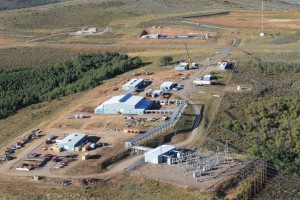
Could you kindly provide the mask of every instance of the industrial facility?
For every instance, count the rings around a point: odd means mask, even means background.
[[[170,90],[174,87],[174,83],[172,82],[165,82],[160,86],[160,90],[163,91]]]
[[[133,79],[128,82],[124,85],[122,87],[123,90],[126,91],[135,91],[142,88],[143,84],[144,84],[144,80],[140,78],[135,78],[137,79]]]
[[[144,111],[151,108],[153,104],[153,102],[147,100],[142,97],[133,95],[129,93],[127,94],[113,97],[103,103],[94,110],[95,114],[119,114],[117,113],[124,114],[144,114]]]
[[[166,158],[170,157],[171,159],[171,156],[176,154],[177,153],[173,151],[176,149],[174,146],[168,145],[164,145],[160,146],[147,152],[144,154],[145,158],[145,162],[151,163],[154,164],[159,164],[167,161],[168,159]]]
[[[87,135],[86,134],[78,133],[71,133],[73,134],[68,134],[63,140],[59,141],[57,141],[57,144],[58,148],[59,148],[70,151],[80,151],[82,146],[86,143],[87,139]]]

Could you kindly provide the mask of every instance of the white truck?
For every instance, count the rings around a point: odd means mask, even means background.
[[[206,85],[211,85],[211,81],[209,80],[198,79],[194,79],[193,82],[195,85],[201,85],[199,86]]]

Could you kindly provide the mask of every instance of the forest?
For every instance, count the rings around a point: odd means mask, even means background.
[[[248,154],[260,157],[264,157],[274,162],[281,170],[298,173],[300,166],[300,97],[295,97],[275,98],[259,101],[253,101],[246,106],[243,111],[245,120],[241,121],[237,120],[223,120],[222,126],[227,129],[237,132],[243,135],[247,135],[248,140],[253,142],[247,150]]]
[[[0,120],[15,113],[16,111],[29,105],[45,101],[48,101],[74,93],[80,92],[92,88],[101,84],[105,80],[133,69],[137,68],[142,65],[142,60],[138,57],[130,58],[126,55],[115,53],[105,53],[101,54],[79,54],[68,60],[64,60],[54,65],[37,67],[32,67],[0,71]]]
[[[239,85],[245,85],[252,88],[251,92],[233,93],[226,93],[215,121],[209,134],[212,139],[222,142],[228,141],[233,148],[239,151],[245,152],[252,156],[263,157],[272,162],[280,169],[284,172],[296,174],[300,174],[300,99],[299,64],[271,63],[263,63],[253,62],[240,64],[237,72],[234,76],[232,82]]]

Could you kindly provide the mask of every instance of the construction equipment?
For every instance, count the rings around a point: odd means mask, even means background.
[[[192,68],[192,61],[189,54],[187,46],[186,42],[185,44],[184,42],[186,50],[188,57],[188,69],[187,67],[188,70]]]
[[[140,72],[133,72],[133,76],[144,75],[151,75],[154,73],[152,72],[147,71],[143,70],[138,71]]]

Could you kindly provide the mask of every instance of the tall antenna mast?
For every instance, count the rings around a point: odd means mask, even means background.
[[[264,17],[264,7],[263,0],[262,1],[262,34],[264,30],[263,31],[264,27],[263,25]]]
[[[263,25],[264,19],[264,1],[262,0],[262,9],[261,7],[262,11],[261,25],[261,31],[260,36],[264,36],[264,23]]]

